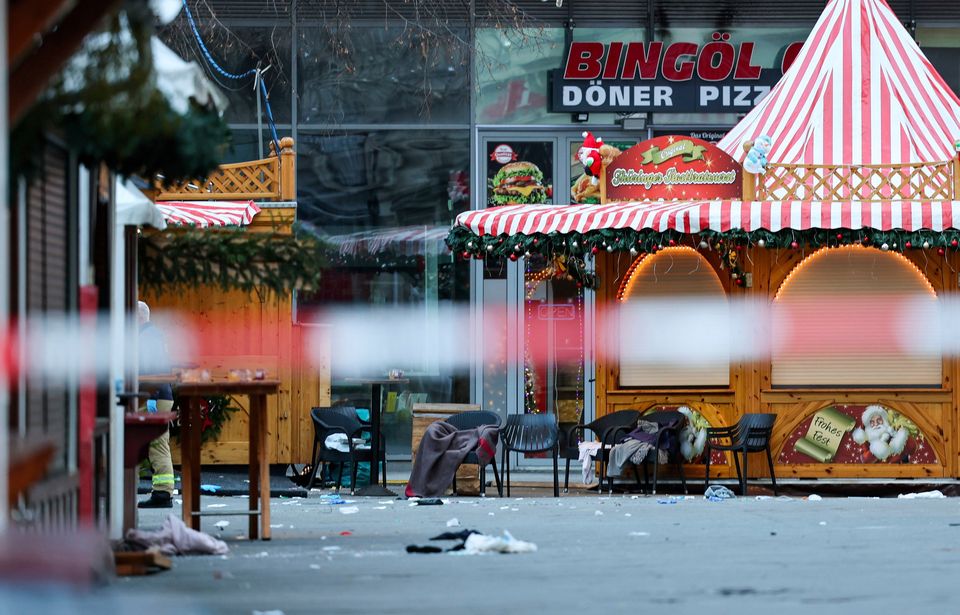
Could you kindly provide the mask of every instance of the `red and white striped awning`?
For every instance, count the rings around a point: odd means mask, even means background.
[[[717,145],[741,163],[746,155],[741,144],[765,134],[773,139],[773,147],[768,157],[771,162],[793,164],[860,165],[944,161],[955,157],[954,144],[960,137],[960,100],[943,80],[884,0],[834,0],[830,1],[793,64],[772,91]]]
[[[739,229],[750,231],[764,229],[768,231],[822,229],[860,229],[918,231],[922,230],[941,231],[960,228],[960,201],[825,202],[813,201],[728,201],[623,202],[600,205],[527,205],[505,206],[461,213],[456,219],[455,226],[464,227],[479,236],[488,236],[543,233],[584,233],[605,229],[625,229],[698,233],[703,231],[726,232]]]
[[[203,228],[209,227],[242,226],[249,225],[261,208],[252,201],[161,201],[156,203],[157,208],[161,211],[167,223],[173,225],[191,225]]]

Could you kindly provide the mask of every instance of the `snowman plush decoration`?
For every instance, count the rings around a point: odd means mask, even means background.
[[[772,147],[772,139],[766,135],[762,135],[754,141],[747,154],[743,164],[744,170],[752,174],[761,174],[765,172],[767,164],[767,157]]]
[[[598,185],[602,167],[602,163],[600,151],[600,147],[603,143],[601,138],[595,138],[589,131],[585,131],[581,134],[584,139],[583,145],[578,149],[577,154],[578,159],[584,167],[584,172],[590,177],[591,185]]]

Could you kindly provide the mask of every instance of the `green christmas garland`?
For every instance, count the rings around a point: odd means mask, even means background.
[[[279,294],[292,290],[313,291],[318,289],[322,270],[326,264],[326,245],[317,237],[309,233],[249,232],[239,227],[211,230],[170,230],[143,236],[139,242],[139,280],[143,287],[188,286],[212,285],[226,290],[237,289],[249,292],[255,289],[265,289]]]
[[[223,427],[233,413],[242,410],[231,396],[221,395],[200,400],[201,440],[202,445],[219,437]],[[178,419],[171,427],[170,434],[181,442],[181,427]]]
[[[901,230],[888,231],[837,229],[784,230],[776,232],[764,230],[748,231],[737,229],[726,232],[704,231],[695,234],[667,231],[624,229],[601,229],[584,233],[523,234],[491,236],[478,236],[464,227],[454,227],[445,241],[453,252],[463,259],[506,258],[514,260],[537,253],[552,258],[562,255],[574,261],[585,259],[602,252],[628,252],[632,255],[653,254],[666,247],[686,245],[704,250],[716,250],[721,258],[721,266],[729,271],[738,286],[744,283],[738,256],[745,248],[792,249],[830,247],[856,244],[897,252],[914,249],[936,250],[938,254],[960,249],[960,231],[952,229],[942,232],[927,230],[909,232]],[[570,267],[575,277],[585,274],[585,268],[577,271]],[[589,282],[592,288],[598,281],[594,279]]]

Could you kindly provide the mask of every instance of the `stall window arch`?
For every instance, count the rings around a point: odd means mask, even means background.
[[[639,256],[629,268],[618,291],[619,317],[619,384],[622,388],[669,387],[727,387],[730,382],[728,345],[723,338],[728,334],[727,320],[728,308],[724,286],[710,262],[690,246],[666,247],[656,253]]]
[[[776,388],[837,387],[883,388],[906,387],[937,388],[941,386],[942,362],[938,340],[937,292],[922,271],[903,254],[854,245],[821,249],[804,259],[784,280],[774,297],[772,331],[772,384]]]

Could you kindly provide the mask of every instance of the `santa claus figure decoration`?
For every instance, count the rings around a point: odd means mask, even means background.
[[[578,150],[577,157],[583,166],[585,174],[589,175],[592,186],[599,184],[599,177],[602,171],[602,163],[600,151],[600,147],[603,143],[601,138],[595,138],[589,131],[585,131],[581,134],[584,139],[583,145]]]
[[[866,407],[861,417],[862,426],[854,429],[851,435],[854,441],[865,447],[861,454],[864,463],[887,462],[895,463],[901,461],[911,435],[908,426],[897,420],[897,425],[893,425],[886,409],[878,405],[871,405]]]

